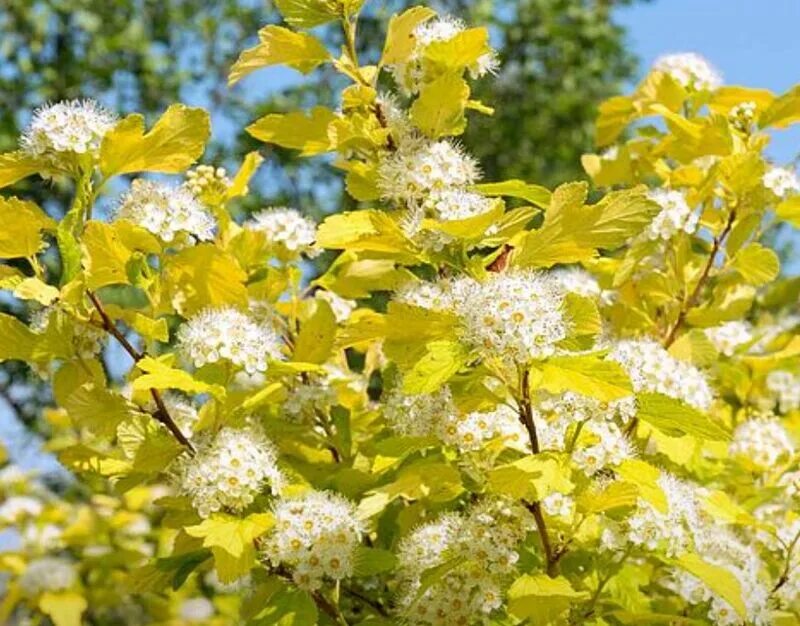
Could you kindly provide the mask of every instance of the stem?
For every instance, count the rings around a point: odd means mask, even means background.
[[[368,606],[382,617],[388,618],[390,614],[386,608],[377,600],[373,600],[367,596],[353,589],[343,586],[342,591],[346,594],[360,601]]]
[[[619,567],[623,564],[630,554],[630,546],[623,554],[619,561],[608,568],[608,572],[606,576],[600,579],[597,587],[589,601],[586,611],[584,614],[584,618],[588,618],[594,614],[594,609],[598,601],[603,590],[610,580],[616,575],[619,570]]]
[[[88,296],[101,319],[103,329],[115,338],[136,363],[145,357],[146,353],[137,350],[117,327],[105,311],[96,295],[92,291],[87,291]],[[191,443],[185,436],[172,418],[158,390],[151,387],[150,392],[157,409],[151,415],[166,427],[179,443],[185,446],[193,454],[195,450]]]
[[[800,539],[800,531],[798,531],[788,546],[787,551],[784,568],[776,584],[772,589],[771,594],[776,592],[784,585],[788,582],[791,569],[792,554],[795,547]]]
[[[533,515],[546,559],[546,569],[548,576],[553,577],[557,576],[557,567],[558,561],[563,554],[556,555],[550,540],[544,516],[542,512],[540,501],[534,502],[524,502],[525,506]],[[519,418],[528,431],[532,452],[535,456],[540,453],[539,441],[533,417],[533,412],[530,397],[530,389],[529,372],[526,368],[522,373],[520,382],[521,398],[519,402]]]
[[[696,305],[701,291],[710,275],[710,272],[716,261],[716,258],[724,242],[731,230],[736,217],[736,210],[731,210],[727,221],[721,233],[713,239],[712,248],[708,259],[703,269],[696,285],[689,297],[682,305],[680,311],[676,320],[668,332],[663,342],[664,346],[668,348],[676,340],[678,331],[683,325],[688,312]]]

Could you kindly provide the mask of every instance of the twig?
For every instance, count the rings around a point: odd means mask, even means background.
[[[147,353],[137,350],[117,327],[105,311],[96,295],[92,292],[87,290],[87,294],[102,321],[102,328],[115,338],[136,363],[145,357]],[[192,454],[195,452],[194,447],[181,431],[169,413],[158,390],[151,387],[150,392],[157,409],[150,414],[166,427],[179,443],[186,447]]]
[[[341,586],[344,593],[358,600],[367,605],[381,616],[388,618],[390,615],[389,611],[377,600],[373,600],[367,596],[349,587]]]

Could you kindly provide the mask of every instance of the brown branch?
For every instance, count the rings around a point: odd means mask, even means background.
[[[349,587],[343,586],[342,591],[346,594],[354,598],[367,605],[377,613],[383,617],[388,618],[390,615],[389,611],[377,600],[373,600],[367,596]]]
[[[115,338],[136,363],[143,359],[147,354],[137,350],[117,327],[105,311],[97,296],[92,292],[87,290],[88,296],[101,319],[103,329]],[[150,414],[165,426],[180,444],[184,446],[193,454],[195,450],[193,446],[173,420],[158,390],[151,387],[150,394],[156,406],[156,410]]]

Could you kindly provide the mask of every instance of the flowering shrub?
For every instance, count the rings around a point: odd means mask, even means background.
[[[485,78],[500,62],[485,32],[418,6],[391,18],[380,62],[361,66],[356,51],[358,0],[277,0],[289,26],[267,25],[231,69],[231,83],[264,66],[283,64],[305,73],[329,63],[348,80],[339,108],[268,114],[247,128],[253,138],[310,156],[330,154],[359,210],[329,216],[318,227],[292,208],[269,208],[240,225],[227,212],[262,160],[250,153],[234,176],[208,164],[188,170],[202,154],[210,131],[206,112],[175,104],[148,131],[138,114],[118,120],[92,103],[64,103],[37,111],[17,151],[0,156],[2,187],[33,174],[74,180],[75,202],[60,222],[23,198],[0,199],[5,228],[0,243],[2,286],[27,307],[27,321],[0,316],[0,358],[26,361],[51,382],[57,405],[48,416],[63,427],[50,443],[62,462],[98,493],[111,484],[116,507],[133,493],[159,492],[146,506],[159,538],[145,559],[126,559],[112,540],[107,553],[122,560],[114,575],[139,617],[104,617],[96,565],[74,540],[0,559],[9,576],[2,615],[48,615],[57,626],[92,623],[377,624],[797,624],[800,620],[800,490],[800,373],[796,279],[781,278],[779,256],[768,245],[771,228],[785,222],[800,226],[800,184],[793,172],[764,158],[770,132],[800,121],[800,94],[724,86],[717,72],[696,54],[664,57],[631,95],[612,98],[599,109],[598,152],[582,159],[597,191],[578,181],[550,190],[519,180],[481,182],[480,166],[457,141],[469,115],[492,115],[489,105],[470,99],[470,80]],[[185,175],[177,185],[136,178],[108,222],[93,217],[93,206],[111,178],[150,172]],[[4,518],[44,519],[42,502],[14,494],[4,503]],[[337,58],[307,29],[340,21],[345,45]],[[113,342],[127,353],[129,370],[117,380],[103,367],[102,350]],[[305,260],[324,250],[339,252],[327,270],[307,285]],[[184,597],[176,614],[141,599]]]

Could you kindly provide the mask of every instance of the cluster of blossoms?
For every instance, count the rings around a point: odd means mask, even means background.
[[[796,193],[800,193],[800,180],[794,171],[786,168],[775,166],[771,166],[765,173],[762,180],[765,187],[771,191],[780,198],[787,196],[791,192]]]
[[[559,283],[566,292],[574,293],[583,297],[594,299],[605,299],[606,295],[601,288],[596,278],[589,272],[579,267],[563,267],[551,271],[550,275]]]
[[[282,207],[265,209],[253,215],[251,219],[245,223],[245,228],[257,232],[263,233],[270,244],[280,247],[292,254],[302,254],[313,257],[319,252],[314,246],[316,238],[316,224],[311,220],[305,217],[298,210]]]
[[[765,383],[767,389],[774,397],[780,412],[785,413],[800,408],[800,376],[785,370],[773,370],[767,375]]]
[[[675,234],[682,231],[689,234],[694,233],[698,226],[699,216],[689,206],[684,195],[677,190],[657,189],[649,192],[648,197],[660,206],[661,210],[655,217],[648,227],[646,234],[649,239],[654,240],[660,239],[668,242]]]
[[[527,448],[527,435],[514,409],[502,403],[490,410],[461,413],[454,403],[450,389],[446,386],[436,392],[429,394],[406,395],[397,386],[386,394],[383,402],[385,418],[392,429],[405,436],[419,437],[434,436],[447,445],[453,446],[463,452],[481,450],[489,440],[500,439],[505,446],[525,452]]]
[[[201,241],[213,240],[216,224],[214,219],[192,192],[183,187],[173,187],[149,180],[138,179],[133,181],[130,189],[122,198],[116,212],[116,219],[128,221],[147,230],[167,243],[182,243],[181,236],[189,236]]]
[[[40,515],[43,509],[43,505],[38,499],[27,496],[11,496],[4,501],[0,506],[0,521],[11,523],[19,523],[25,518],[32,518]]]
[[[419,25],[413,31],[414,46],[409,59],[405,63],[392,65],[390,69],[396,82],[406,94],[414,94],[418,92],[420,84],[424,82],[426,71],[424,59],[426,50],[433,44],[439,42],[448,42],[466,30],[466,26],[461,20],[448,16],[427,20]],[[468,68],[473,78],[478,78],[490,73],[496,72],[499,67],[499,61],[494,50],[489,49],[486,53],[480,56],[472,66]]]
[[[197,368],[225,359],[242,368],[249,374],[267,371],[269,359],[282,360],[282,340],[270,324],[257,322],[250,316],[234,308],[227,307],[203,310],[188,320],[178,331],[178,347]]]
[[[53,592],[62,591],[73,586],[77,579],[77,574],[72,563],[64,558],[56,557],[43,557],[29,563],[19,581],[20,587],[26,595],[33,597],[45,592]]]
[[[34,157],[59,157],[69,152],[78,155],[89,154],[93,156],[99,151],[101,142],[106,133],[115,125],[118,118],[92,100],[79,101],[74,100],[41,107],[35,111],[30,123],[21,137],[20,146],[23,151]]]
[[[456,311],[463,323],[464,340],[474,345],[488,357],[499,357],[503,360],[521,364],[551,356],[556,352],[557,344],[568,336],[570,325],[565,309],[564,297],[565,292],[558,280],[550,274],[521,271],[512,273],[494,273],[484,283],[476,283],[466,298],[461,299],[456,305]]]
[[[223,201],[232,183],[225,169],[221,167],[215,167],[208,165],[198,165],[197,167],[187,172],[184,187],[189,191],[197,198],[211,205],[217,204]]]
[[[331,492],[311,491],[303,496],[279,501],[274,507],[275,525],[272,533],[265,543],[265,555],[276,566],[283,564],[291,566],[295,583],[306,589],[318,589],[325,578],[338,581],[353,575],[358,545],[364,530],[352,503],[337,494]]]
[[[749,132],[756,120],[757,106],[755,102],[751,101],[747,101],[736,105],[730,111],[728,115],[730,121],[736,128],[743,132]]]
[[[181,620],[185,623],[198,623],[205,622],[214,616],[216,612],[213,603],[207,598],[198,595],[198,597],[188,598],[181,603],[178,612]]]
[[[746,322],[737,320],[724,323],[716,327],[706,329],[705,334],[714,345],[719,352],[729,357],[735,353],[739,347],[753,342],[753,334],[751,325]]]
[[[274,493],[280,493],[284,480],[277,464],[277,451],[258,426],[251,425],[243,428],[225,427],[213,436],[198,438],[196,455],[178,460],[175,472],[177,485],[181,493],[189,497],[193,506],[202,517],[207,517],[212,513],[223,510],[240,512],[247,508],[264,489],[268,488]]]
[[[714,90],[721,86],[723,79],[717,70],[703,57],[695,53],[678,53],[665,55],[657,58],[652,69],[668,74],[678,83],[688,90]]]
[[[409,282],[400,287],[394,294],[394,301],[434,311],[445,312],[454,309],[467,299],[476,284],[473,280],[464,277],[450,280],[440,280],[436,282]]]
[[[707,411],[713,402],[713,392],[702,372],[690,364],[672,357],[662,346],[655,341],[645,340],[624,340],[615,344],[608,357],[621,365],[627,373],[636,392],[649,392],[660,393],[682,401],[700,410]]]
[[[515,565],[519,558],[518,549],[532,523],[530,515],[521,505],[500,499],[480,501],[463,514],[444,514],[434,521],[419,527],[401,541],[399,552],[399,570],[402,582],[399,606],[403,618],[408,624],[416,626],[432,626],[486,624],[492,612],[502,606],[504,590],[515,571]],[[435,581],[420,594],[423,573],[454,558],[461,559],[460,565]]]
[[[731,456],[742,458],[760,470],[765,471],[773,468],[780,462],[785,462],[794,454],[795,446],[789,434],[778,418],[758,417],[743,422],[736,427],[729,448]]]

